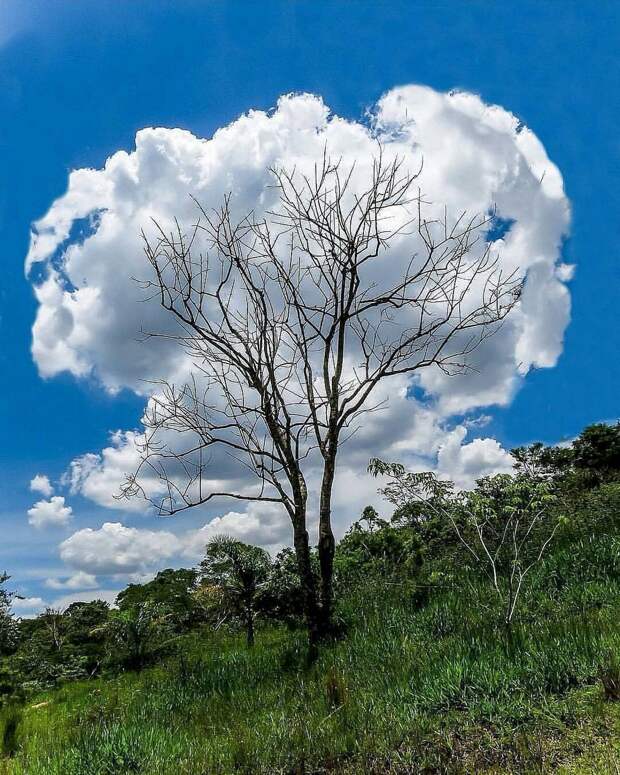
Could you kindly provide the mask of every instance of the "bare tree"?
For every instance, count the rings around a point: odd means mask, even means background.
[[[52,646],[55,651],[60,651],[65,640],[66,635],[63,616],[64,612],[59,608],[47,607],[44,612],[40,615],[40,619],[42,620],[49,635]]]
[[[432,207],[415,188],[416,174],[409,174],[398,159],[387,162],[382,148],[366,175],[355,168],[345,170],[326,153],[310,175],[279,169],[272,170],[279,204],[261,218],[252,213],[235,220],[229,195],[217,211],[207,211],[197,203],[199,217],[190,230],[177,225],[170,231],[155,223],[156,237],[143,236],[154,279],[145,284],[180,325],[175,338],[192,362],[192,378],[180,386],[162,381],[146,412],[141,464],[124,485],[123,495],[147,497],[164,516],[222,497],[283,504],[291,520],[311,642],[328,633],[332,616],[332,580],[335,543],[331,522],[332,493],[339,447],[354,432],[364,414],[380,408],[372,393],[383,380],[434,366],[451,375],[470,368],[469,355],[499,327],[520,296],[521,280],[515,274],[505,275],[485,238],[489,216],[459,214],[453,219],[424,216]],[[256,476],[256,487],[222,488],[209,478],[209,464],[219,448]],[[312,571],[307,519],[318,512],[319,580]],[[318,503],[308,502],[307,473],[318,465],[321,475]],[[413,239],[417,252],[406,252]]]

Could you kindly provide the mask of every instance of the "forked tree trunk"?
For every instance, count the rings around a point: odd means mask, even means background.
[[[140,483],[140,471],[157,470],[169,493],[171,482],[164,463],[171,457],[193,472],[196,449],[179,452],[161,444],[159,434],[169,428],[194,435],[200,428],[200,465],[190,484],[203,481],[202,451],[216,444],[246,454],[244,461],[264,485],[275,487],[278,495],[258,495],[250,500],[284,503],[291,518],[305,614],[311,645],[333,631],[333,569],[335,545],[331,524],[331,500],[340,430],[353,427],[365,411],[374,411],[368,402],[379,381],[435,365],[449,372],[466,369],[465,357],[492,333],[518,301],[523,282],[514,273],[504,277],[489,246],[468,256],[490,221],[487,216],[427,221],[422,212],[423,196],[412,188],[418,173],[409,173],[401,160],[384,161],[380,148],[364,194],[350,184],[353,170],[343,172],[326,151],[310,176],[273,169],[282,207],[258,220],[252,212],[239,221],[232,220],[230,195],[213,214],[202,209],[191,236],[185,236],[179,223],[171,236],[161,226],[152,244],[146,241],[146,255],[156,277],[145,285],[159,293],[161,305],[179,320],[184,331],[177,337],[208,381],[221,389],[225,404],[213,418],[196,383],[180,391],[164,381],[162,396],[144,416],[145,435],[140,465],[122,488],[127,498],[139,494],[151,500]],[[319,507],[319,581],[313,574],[306,522],[307,490],[302,470],[316,440],[306,441],[311,428],[325,460]],[[408,232],[404,225],[416,222],[421,243],[421,257],[403,261],[395,278],[376,284],[363,268],[386,251],[391,241]],[[224,496],[245,499],[243,493],[195,492],[172,483],[173,499],[154,497],[162,516]],[[199,231],[212,244],[217,262],[191,251]],[[318,394],[313,386],[322,352],[322,388]],[[360,346],[362,363],[348,376],[345,363],[358,363]],[[410,316],[415,309],[420,321],[412,328]],[[484,289],[470,301],[470,288]],[[286,242],[291,252],[276,247]],[[293,418],[286,407],[294,402]]]

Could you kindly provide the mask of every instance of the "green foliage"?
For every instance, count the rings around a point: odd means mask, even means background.
[[[166,608],[170,621],[179,632],[185,630],[194,623],[198,613],[195,607],[195,600],[193,595],[196,585],[198,573],[193,569],[167,569],[158,573],[153,580],[144,584],[131,584],[117,596],[116,603],[120,610],[125,610],[147,603],[153,603]]]
[[[605,698],[609,700],[620,701],[620,659],[617,653],[610,651],[601,663],[599,670],[599,675],[603,688]]]
[[[173,624],[165,606],[148,601],[129,606],[114,612],[100,629],[105,635],[109,650],[109,659],[114,663],[126,668],[140,670],[155,658],[170,641],[173,634]]]
[[[574,456],[574,463],[576,468],[590,473],[595,483],[610,479],[620,473],[620,422],[613,425],[599,423],[586,427],[572,445]]]
[[[412,578],[420,567],[422,559],[422,546],[420,538],[410,525],[396,526],[381,519],[373,507],[366,507],[360,520],[354,523],[337,547],[335,557],[335,567],[338,587],[341,592],[366,580],[371,576],[399,578]]]
[[[503,474],[479,479],[471,492],[456,491],[452,483],[440,480],[433,472],[407,472],[401,464],[372,459],[369,466],[371,474],[388,476],[388,483],[381,491],[397,508],[401,515],[408,507],[413,522],[422,525],[429,521],[440,522],[450,526],[469,555],[470,563],[486,576],[503,604],[503,618],[507,626],[511,623],[527,576],[542,559],[564,518],[559,516],[554,508],[557,500],[557,483],[550,478],[529,473]]]
[[[301,625],[301,589],[295,554],[286,548],[272,560],[263,550],[223,536],[210,542],[199,570],[165,570],[148,584],[132,585],[120,594],[115,610],[101,602],[72,604],[65,612],[48,610],[35,619],[18,621],[12,642],[0,660],[1,686],[8,697],[0,706],[1,775],[203,775],[207,773],[433,773],[618,772],[620,746],[600,747],[620,729],[620,629],[620,482],[614,470],[613,426],[593,426],[562,452],[536,444],[521,451],[514,474],[484,478],[468,493],[427,473],[408,473],[402,465],[371,461],[371,471],[389,476],[384,492],[396,510],[388,521],[369,506],[336,547],[337,618],[346,624],[346,636],[322,645],[311,661]],[[260,632],[253,649],[245,648],[237,630],[243,628],[248,643]],[[519,608],[507,629],[507,601],[514,611]]]
[[[0,748],[2,755],[9,757],[14,756],[18,748],[18,742],[17,732],[19,724],[22,718],[22,709],[10,707],[5,713],[4,728],[2,734],[1,744]]]
[[[620,423],[613,424],[598,423],[586,427],[570,445],[560,447],[546,446],[539,442],[526,447],[520,447],[512,450],[518,471],[533,476],[550,479],[561,485],[568,491],[581,491],[591,489],[620,477]]]
[[[517,447],[510,451],[515,460],[515,469],[519,472],[536,478],[553,479],[558,480],[567,474],[574,462],[574,450],[570,447],[546,446],[539,441],[528,446]]]
[[[459,565],[462,546],[451,522],[445,518],[439,510],[435,509],[428,510],[424,508],[424,504],[416,501],[411,501],[396,507],[391,520],[393,526],[400,527],[408,527],[417,537],[420,544],[422,555],[425,562],[439,559],[443,567],[449,567],[455,564]]]
[[[620,635],[616,625],[620,607],[620,581],[609,579],[604,606],[593,600],[581,610],[572,609],[566,603],[583,585],[567,566],[563,602],[538,616],[535,593],[524,599],[525,610],[509,636],[488,613],[496,605],[487,585],[469,573],[433,591],[425,605],[419,607],[400,587],[373,577],[341,601],[351,625],[346,638],[321,649],[316,663],[290,657],[306,648],[304,636],[281,629],[266,629],[253,650],[246,650],[238,637],[223,630],[182,636],[182,658],[170,656],[161,665],[112,680],[74,684],[36,699],[23,714],[16,730],[9,775],[93,775],[134,772],[144,775],[197,775],[201,773],[376,772],[554,772],[575,755],[583,756],[587,739],[612,730],[603,714],[613,712],[601,708],[600,664],[610,664],[610,654],[620,655]],[[580,744],[575,749],[558,747],[559,736]],[[535,585],[546,583],[543,573],[534,579]]]
[[[607,537],[608,545],[614,544],[620,534],[620,482],[612,481],[593,489],[580,492],[578,496],[573,495],[567,496],[561,494],[557,507],[557,512],[564,517],[557,539],[560,546],[573,547],[574,562],[579,563],[586,557],[590,563],[592,551],[591,546],[592,540]],[[608,562],[611,558],[606,554],[597,558],[599,564]],[[609,569],[602,567],[602,572],[607,573]]]
[[[496,571],[504,575],[524,570],[538,560],[554,534],[559,520],[552,510],[557,500],[552,484],[526,475],[513,476],[502,474],[478,480],[476,488],[472,491],[461,495],[455,502],[456,510],[461,512],[460,529],[466,544],[485,565],[493,565]],[[485,559],[487,552],[492,556]]]
[[[301,582],[298,570],[297,559],[293,550],[289,548],[285,548],[278,553],[274,559],[267,578],[258,591],[256,599],[256,606],[263,619],[282,622],[291,628],[295,628],[303,623],[302,590]],[[318,567],[318,558],[315,551],[310,557],[314,565]]]
[[[108,618],[109,606],[104,601],[95,601],[88,603],[75,603],[69,606],[65,612],[49,609],[34,619],[22,620],[19,624],[19,647],[9,661],[8,667],[14,679],[19,679],[20,688],[32,690],[56,685],[62,681],[73,680],[94,674],[100,669],[106,654],[105,640],[99,629]]]
[[[222,535],[214,538],[208,543],[205,557],[200,565],[201,580],[229,590],[231,594],[241,597],[249,593],[254,593],[260,584],[264,582],[268,576],[271,564],[269,555],[265,550],[258,547],[246,544],[238,540]]]

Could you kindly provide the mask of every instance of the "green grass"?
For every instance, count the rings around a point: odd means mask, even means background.
[[[71,684],[30,699],[23,708],[5,707],[0,722],[6,742],[0,772],[6,775],[214,775],[218,773],[563,772],[620,773],[620,750],[607,742],[618,732],[618,703],[604,702],[598,675],[606,660],[620,654],[620,585],[606,578],[588,584],[562,585],[552,598],[533,596],[510,637],[497,624],[497,611],[483,588],[444,590],[420,608],[411,592],[397,587],[363,590],[347,599],[341,614],[349,624],[346,638],[322,649],[316,664],[307,664],[303,634],[279,629],[261,629],[255,649],[247,651],[241,635],[199,632],[179,641],[177,654],[155,668],[111,679]]]

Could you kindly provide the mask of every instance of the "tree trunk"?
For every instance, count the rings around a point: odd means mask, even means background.
[[[319,635],[323,637],[328,636],[333,631],[333,565],[335,550],[335,541],[331,525],[331,499],[335,470],[335,460],[331,457],[326,459],[321,489],[319,519],[319,538],[318,549],[321,575],[320,586],[320,608]]]
[[[317,600],[317,594],[315,578],[312,569],[308,535],[305,525],[305,515],[296,514],[294,525],[294,544],[301,583],[303,607],[308,630],[310,645],[314,647],[320,638],[319,627],[319,616]]]
[[[254,619],[252,607],[251,602],[246,603],[246,623],[247,641],[247,645],[250,649],[254,644]]]

